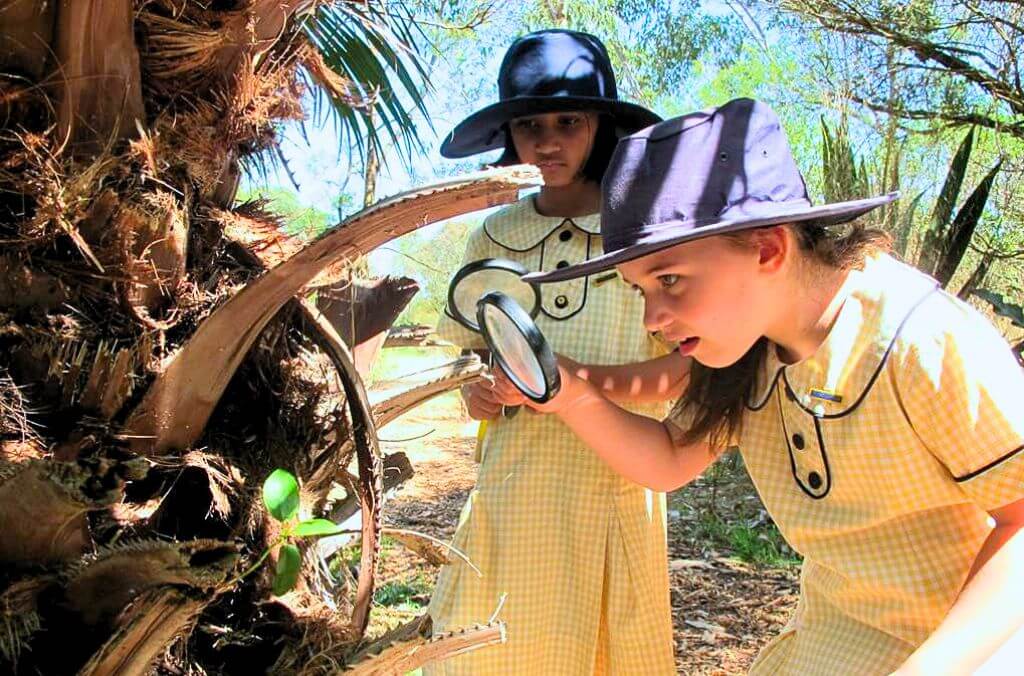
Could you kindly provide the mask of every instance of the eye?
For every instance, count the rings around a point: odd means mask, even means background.
[[[638,285],[634,284],[633,283],[630,287],[634,294],[640,297],[644,297],[643,291]]]
[[[523,119],[516,119],[511,122],[511,126],[515,129],[524,131],[534,129],[537,125],[536,121],[528,118]]]
[[[580,124],[582,120],[582,117],[578,115],[567,115],[559,117],[558,121],[560,125],[567,128],[571,128],[576,126]]]
[[[670,288],[676,284],[679,280],[679,275],[671,274],[660,275],[657,279],[663,288]]]

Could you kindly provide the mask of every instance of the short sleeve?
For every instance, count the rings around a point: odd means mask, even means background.
[[[1024,372],[1006,342],[982,315],[966,304],[944,295],[937,298],[938,310],[927,310],[914,323],[918,328],[899,350],[896,387],[910,423],[929,450],[948,470],[957,484],[983,509],[990,511],[1024,498]]]
[[[437,333],[441,339],[459,346],[465,349],[486,349],[486,345],[480,334],[463,326],[453,319],[446,304],[438,320]],[[491,257],[489,241],[481,228],[477,228],[470,235],[467,241],[466,251],[462,262],[463,266],[471,262]]]

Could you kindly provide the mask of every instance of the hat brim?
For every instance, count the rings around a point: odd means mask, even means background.
[[[662,121],[659,116],[640,105],[608,98],[567,96],[545,96],[541,97],[518,97],[498,102],[482,109],[464,119],[447,136],[440,149],[441,155],[448,158],[461,158],[505,147],[505,138],[501,127],[514,118],[550,112],[577,110],[590,110],[611,115],[624,133],[631,133]]]
[[[617,265],[684,243],[711,236],[793,222],[814,221],[824,226],[845,223],[898,199],[898,191],[886,195],[859,200],[803,208],[777,213],[761,218],[719,221],[680,233],[673,234],[672,222],[659,224],[660,233],[643,238],[636,244],[588,260],[582,263],[543,273],[533,273],[523,276],[524,281],[535,283],[550,283],[574,279],[610,269]]]

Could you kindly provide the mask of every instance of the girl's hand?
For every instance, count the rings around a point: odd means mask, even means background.
[[[467,407],[470,417],[477,420],[493,420],[499,416],[503,403],[495,396],[491,383],[484,381],[479,381],[461,387],[461,395]]]
[[[561,387],[557,395],[542,405],[525,397],[509,379],[500,366],[496,366],[491,373],[494,379],[493,391],[501,403],[507,406],[524,405],[533,410],[544,413],[553,413],[557,414],[567,409],[581,398],[589,394],[598,396],[589,383],[572,372],[572,366],[567,367],[560,357],[558,364]]]

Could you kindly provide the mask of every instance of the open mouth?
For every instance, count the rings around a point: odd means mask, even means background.
[[[679,342],[679,351],[684,356],[692,353],[698,344],[700,339],[696,337],[691,337]]]

